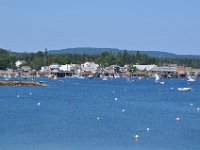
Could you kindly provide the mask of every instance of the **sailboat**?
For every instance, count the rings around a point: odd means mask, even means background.
[[[160,83],[160,78],[157,73],[156,75],[155,73],[155,82],[158,82],[163,85],[166,83],[162,81]]]
[[[159,74],[155,74],[155,80],[157,83],[160,79],[161,78],[157,75]]]

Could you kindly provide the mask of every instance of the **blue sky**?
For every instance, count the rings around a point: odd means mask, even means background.
[[[179,54],[200,54],[200,0],[0,0],[0,47],[14,51],[22,52],[27,51],[27,52],[47,49],[59,49],[75,47],[106,47],[133,50],[157,50],[176,53]]]

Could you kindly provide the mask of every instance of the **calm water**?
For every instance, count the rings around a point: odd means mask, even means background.
[[[51,81],[47,79],[37,79],[38,81],[42,80],[50,85],[47,87],[0,87],[0,149],[5,150],[100,150],[200,150],[200,112],[197,111],[197,107],[200,107],[200,80],[188,85],[186,79],[165,79],[165,85],[161,85],[152,79],[141,79],[143,80],[134,79],[134,82],[129,82],[125,79],[116,79],[104,81],[97,79],[90,80],[88,79],[63,79],[55,81]],[[188,92],[182,92],[175,90],[179,87],[185,87],[187,86],[192,87],[194,91]],[[136,141],[134,137],[137,134],[141,137]],[[180,117],[181,121],[176,122],[176,117]],[[150,127],[150,131],[145,130]]]

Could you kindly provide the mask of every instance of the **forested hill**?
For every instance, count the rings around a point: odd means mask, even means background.
[[[82,48],[70,48],[58,50],[49,50],[48,53],[51,54],[82,54],[95,55],[99,55],[104,52],[108,52],[115,53],[123,52],[123,50],[115,48],[96,48],[88,47],[84,47]],[[145,54],[151,57],[156,57],[173,58],[196,58],[200,59],[200,56],[198,55],[179,55],[171,53],[164,52],[158,51],[140,51],[140,50],[138,51],[142,54]],[[136,55],[134,54],[136,54],[138,50],[127,50],[128,53]]]
[[[114,48],[94,48],[88,47],[84,47],[82,48],[70,48],[58,50],[51,50],[47,52],[50,54],[86,54],[91,55],[95,55],[99,54],[98,55],[104,52],[107,52],[118,53],[122,50]]]

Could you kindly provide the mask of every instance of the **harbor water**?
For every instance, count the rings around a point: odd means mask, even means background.
[[[186,78],[178,79],[163,79],[164,85],[150,78],[143,78],[140,80],[136,78],[129,80],[124,78],[103,80],[99,79],[89,79],[63,78],[56,80],[52,80],[40,78],[35,81],[43,81],[50,86],[44,87],[28,87],[23,86],[19,87],[0,87],[0,149],[5,150],[100,150],[200,150],[200,80],[198,79],[194,82],[188,83]],[[177,91],[181,87],[191,87],[193,91]]]

